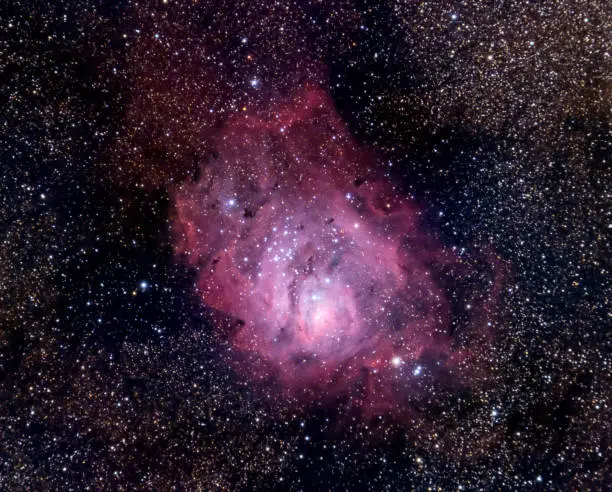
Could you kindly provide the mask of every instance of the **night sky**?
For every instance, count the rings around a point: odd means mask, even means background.
[[[612,5],[607,0],[469,1],[254,0],[62,1],[17,0],[0,8],[0,490],[605,490],[612,482],[610,459],[612,370],[611,319]]]

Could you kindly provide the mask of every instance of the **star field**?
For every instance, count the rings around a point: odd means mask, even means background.
[[[0,489],[24,490],[605,490],[610,480],[610,297],[611,7],[605,0],[519,1],[243,1],[63,1],[50,5],[23,0],[0,8],[0,157]]]

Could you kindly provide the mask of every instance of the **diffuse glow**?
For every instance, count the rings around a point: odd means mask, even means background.
[[[399,392],[393,376],[405,363],[413,366],[424,357],[438,365],[438,373],[448,372],[465,353],[453,350],[449,327],[451,312],[446,293],[436,278],[442,265],[454,264],[457,259],[421,230],[418,223],[419,209],[368,170],[374,160],[358,148],[333,110],[333,105],[320,90],[308,89],[283,108],[273,108],[265,115],[248,115],[230,121],[218,140],[218,156],[203,167],[198,182],[183,185],[176,193],[177,251],[198,267],[200,289],[204,303],[214,310],[218,325],[234,320],[230,338],[245,359],[254,356],[264,364],[246,371],[257,381],[262,370],[274,375],[290,395],[310,394],[312,398],[351,393],[361,387],[360,402],[373,411],[397,406],[414,378],[406,377]]]

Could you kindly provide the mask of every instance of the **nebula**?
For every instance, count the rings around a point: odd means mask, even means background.
[[[420,208],[385,179],[374,156],[356,144],[325,92],[310,86],[286,101],[259,111],[247,111],[227,121],[215,141],[216,154],[201,166],[195,179],[178,187],[174,195],[176,251],[197,271],[198,291],[217,325],[227,333],[245,374],[253,383],[271,376],[284,392],[300,400],[312,401],[344,396],[371,413],[394,411],[403,407],[406,399],[423,391],[423,377],[463,386],[474,375],[473,350],[460,340],[461,313],[467,309],[480,315],[471,315],[467,324],[478,340],[488,339],[485,300],[478,306],[457,308],[457,294],[451,297],[448,284],[474,274],[454,252],[423,231]]]

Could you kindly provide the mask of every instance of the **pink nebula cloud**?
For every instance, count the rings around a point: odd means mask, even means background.
[[[235,349],[243,374],[254,382],[271,376],[286,394],[302,402],[345,396],[369,413],[400,411],[407,397],[424,390],[420,378],[439,378],[461,386],[479,370],[473,349],[458,341],[448,283],[471,269],[457,255],[445,249],[420,227],[420,208],[381,177],[374,158],[355,143],[326,93],[309,87],[287,102],[257,113],[246,113],[229,120],[216,139],[216,156],[203,166],[197,181],[180,185],[175,194],[176,251],[198,270],[198,289],[219,329],[233,325],[226,333]],[[485,323],[491,307],[486,299],[472,309],[471,333],[482,342],[491,336]]]

